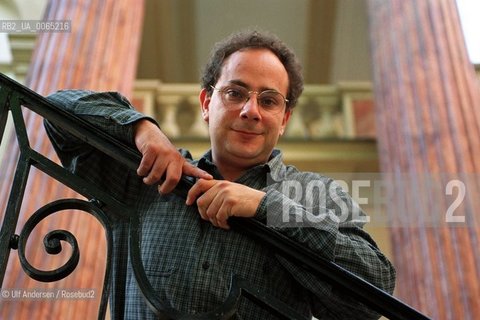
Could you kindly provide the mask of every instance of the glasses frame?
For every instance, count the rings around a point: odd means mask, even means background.
[[[237,85],[237,87],[245,89],[247,92],[248,96],[241,106],[240,103],[238,109],[240,109],[244,107],[246,103],[250,100],[252,94],[255,93],[257,96],[257,103],[260,107],[260,108],[266,112],[270,111],[264,108],[263,108],[258,99],[259,96],[266,92],[272,92],[278,94],[282,97],[284,103],[284,107],[288,108],[288,104],[289,100],[285,98],[285,96],[279,92],[275,90],[271,89],[268,89],[260,92],[258,91],[252,90],[248,90],[244,87],[240,86]],[[226,86],[219,88],[216,87],[212,85],[209,86],[215,91],[218,91],[219,93],[224,94],[226,89],[232,88],[232,86]],[[221,99],[224,105],[228,105],[224,100],[224,96],[222,95],[221,94]],[[272,113],[276,114],[280,112],[280,108],[279,111]]]

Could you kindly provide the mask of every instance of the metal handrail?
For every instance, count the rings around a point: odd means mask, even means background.
[[[48,120],[60,126],[71,134],[117,160],[132,170],[136,170],[141,159],[141,154],[133,148],[121,142],[84,120],[52,104],[42,96],[0,73],[0,142],[4,131],[8,109],[13,113],[21,154],[0,234],[0,283],[3,280],[10,250],[19,248],[19,236],[14,234],[18,218],[20,203],[26,184],[29,166],[33,165],[88,198],[96,200],[81,205],[88,211],[95,212],[109,234],[114,221],[103,215],[101,207],[108,207],[118,214],[117,218],[129,223],[130,254],[135,277],[148,303],[161,319],[227,319],[234,313],[240,294],[262,305],[277,315],[285,319],[305,319],[282,302],[261,292],[260,289],[245,281],[234,276],[229,296],[223,305],[209,313],[195,316],[185,315],[168,307],[154,295],[154,291],[147,279],[140,257],[140,224],[137,215],[130,212],[122,202],[71,173],[31,149],[28,145],[24,123],[18,119],[23,116],[19,110],[22,105]],[[269,246],[278,254],[302,266],[307,270],[339,289],[345,292],[378,313],[391,319],[405,320],[410,319],[429,319],[428,317],[394,297],[331,261],[327,260],[310,250],[254,219],[233,218],[228,219],[233,230],[255,238],[261,243]],[[184,198],[194,181],[184,176],[174,192]],[[68,234],[57,234],[52,241],[68,240],[74,247],[74,242]],[[110,279],[105,279],[103,296],[108,296],[110,287]],[[103,318],[106,301],[102,301],[98,318]],[[114,268],[126,267],[113,261]],[[58,277],[54,277],[47,281],[56,281]]]

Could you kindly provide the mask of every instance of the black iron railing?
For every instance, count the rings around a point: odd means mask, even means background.
[[[42,117],[60,126],[72,134],[114,158],[135,171],[142,157],[138,151],[120,142],[78,117],[49,103],[45,98],[2,74],[0,74],[0,142],[4,132],[9,110],[13,118],[20,153],[0,233],[0,283],[3,283],[6,267],[11,250],[18,250],[21,265],[25,272],[31,277],[37,280],[47,282],[57,281],[66,277],[76,268],[79,258],[79,248],[74,235],[64,230],[53,231],[45,236],[45,246],[48,253],[57,253],[61,250],[60,241],[67,241],[72,248],[72,256],[62,267],[49,271],[38,270],[29,264],[25,256],[25,245],[30,234],[38,223],[51,214],[61,210],[74,209],[85,211],[96,217],[105,229],[107,240],[107,262],[98,318],[105,318],[107,302],[111,289],[115,287],[116,296],[112,297],[111,304],[117,314],[123,314],[123,302],[125,291],[125,279],[117,279],[112,284],[112,270],[125,271],[127,259],[114,250],[113,243],[125,247],[129,246],[130,259],[136,280],[148,304],[161,319],[228,319],[235,313],[240,296],[251,300],[284,319],[306,319],[287,305],[239,277],[233,276],[229,295],[222,305],[208,313],[197,315],[186,315],[170,307],[156,296],[143,267],[140,253],[141,245],[140,238],[141,230],[139,216],[122,203],[94,185],[73,174],[30,147],[21,106],[28,108]],[[279,254],[297,263],[380,314],[390,319],[407,320],[428,318],[409,306],[332,262],[327,260],[253,219],[230,218],[229,223],[232,229],[255,238],[260,242],[269,246]],[[15,232],[28,176],[32,165],[90,200],[64,199],[55,201],[44,206],[31,215],[18,236]],[[185,197],[193,182],[184,177],[175,191],[178,195]],[[109,212],[116,213],[114,217],[104,214],[105,207]]]

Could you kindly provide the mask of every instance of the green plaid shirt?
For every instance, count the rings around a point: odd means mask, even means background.
[[[268,248],[237,232],[220,229],[201,219],[195,207],[185,205],[185,201],[175,195],[159,195],[156,187],[144,185],[135,172],[127,169],[111,158],[66,133],[61,129],[47,122],[46,127],[50,138],[65,167],[71,171],[108,190],[116,198],[135,208],[141,215],[142,226],[141,245],[143,262],[149,279],[158,296],[182,312],[194,314],[210,311],[222,304],[229,292],[231,276],[236,274],[281,300],[307,317],[314,316],[320,319],[366,319],[379,317],[348,296],[338,292],[328,284],[285,259],[276,255]],[[368,234],[362,230],[363,222],[351,218],[341,222],[333,218],[308,226],[277,227],[278,231],[388,292],[393,292],[396,273],[391,264],[381,252]],[[251,168],[235,182],[254,188],[264,190],[266,194],[257,211],[256,219],[266,221],[282,210],[286,204],[308,214],[307,206],[296,202],[282,192],[282,181],[294,180],[306,184],[311,181],[319,181],[329,188],[335,189],[339,199],[334,200],[326,193],[323,199],[315,199],[320,205],[316,208],[340,217],[339,200],[351,206],[355,205],[350,197],[331,179],[315,173],[305,173],[283,163],[280,151],[275,150],[268,163]],[[64,90],[49,96],[51,102],[76,114],[96,125],[123,142],[134,145],[131,124],[145,118],[152,119],[134,110],[130,103],[122,96],[114,92],[103,93],[75,90]],[[124,318],[129,319],[151,319],[155,318],[145,302],[129,266],[127,276]],[[277,319],[262,308],[242,297],[235,319]],[[194,161],[187,150],[180,150],[185,157],[217,178],[222,179],[208,152],[198,161]],[[122,317],[114,314],[112,318]]]

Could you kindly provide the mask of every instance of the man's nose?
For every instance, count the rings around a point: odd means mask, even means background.
[[[256,94],[251,94],[249,98],[244,105],[241,110],[240,114],[242,118],[246,118],[256,120],[260,120],[261,118],[261,108],[258,103],[258,100]]]

